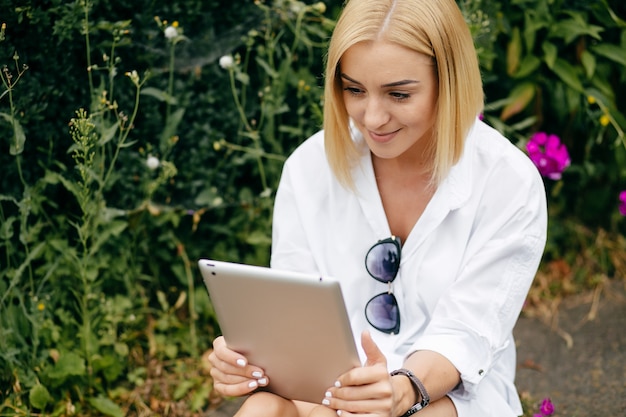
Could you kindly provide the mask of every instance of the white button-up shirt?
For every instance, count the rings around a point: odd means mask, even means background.
[[[463,156],[439,187],[402,246],[400,270],[391,288],[399,303],[401,327],[398,335],[388,335],[377,331],[368,324],[364,314],[365,305],[373,296],[386,291],[388,286],[369,277],[364,265],[365,255],[374,243],[391,235],[376,182],[369,151],[361,137],[354,137],[363,151],[359,166],[352,170],[356,192],[345,189],[335,178],[327,162],[323,142],[323,130],[305,141],[286,161],[275,203],[271,267],[332,276],[340,280],[354,335],[360,350],[360,333],[369,329],[375,341],[386,356],[390,370],[400,368],[406,356],[417,350],[430,350],[438,352],[450,360],[461,374],[462,383],[450,396],[458,401],[487,401],[490,409],[500,416],[522,414],[514,382],[516,359],[512,332],[544,250],[547,225],[546,197],[543,182],[536,168],[526,155],[495,130],[478,120],[466,140]]]

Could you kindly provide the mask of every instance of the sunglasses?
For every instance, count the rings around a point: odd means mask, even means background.
[[[370,276],[380,282],[388,284],[388,290],[371,298],[366,305],[365,310],[365,315],[367,320],[375,329],[388,334],[398,334],[400,327],[400,315],[397,300],[391,289],[391,284],[395,279],[398,273],[400,263],[401,243],[399,238],[394,236],[379,241],[370,248],[365,257],[365,267]]]

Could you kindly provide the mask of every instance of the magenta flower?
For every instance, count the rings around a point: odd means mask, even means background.
[[[547,177],[553,180],[559,180],[563,171],[570,165],[571,161],[566,146],[562,144],[558,136],[551,134],[549,135],[544,132],[536,132],[530,139],[526,146],[527,151],[531,160],[535,164],[542,176]]]
[[[554,406],[553,404],[549,398],[545,398],[542,402],[540,409],[541,415],[546,417],[552,415],[554,412]]]
[[[619,211],[621,215],[626,216],[626,189],[619,194],[620,205],[619,203]]]

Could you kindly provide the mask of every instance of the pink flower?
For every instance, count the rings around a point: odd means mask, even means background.
[[[550,398],[545,398],[542,402],[540,409],[541,415],[546,417],[552,415],[554,412],[554,406],[551,401]]]
[[[626,190],[625,190],[621,192],[620,191],[619,198],[620,202],[619,207],[619,211],[621,215],[626,216]]]
[[[537,167],[542,176],[547,177],[553,180],[559,180],[563,171],[570,165],[571,161],[566,146],[562,144],[558,136],[552,134],[550,135],[544,132],[537,132],[532,136],[527,144],[526,148],[530,158]]]

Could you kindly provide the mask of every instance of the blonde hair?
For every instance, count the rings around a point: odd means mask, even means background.
[[[339,75],[342,55],[352,46],[360,42],[383,40],[394,43],[431,57],[434,61],[438,86],[438,93],[432,157],[432,181],[436,186],[445,178],[453,165],[457,163],[462,154],[465,139],[476,118],[483,109],[483,95],[481,75],[472,36],[462,14],[454,0],[348,0],[335,28],[330,43],[326,62],[324,115],[325,147],[328,160],[335,175],[341,183],[351,188],[353,184],[351,169],[360,157],[360,152],[350,133],[349,118],[343,100],[343,92]]]

